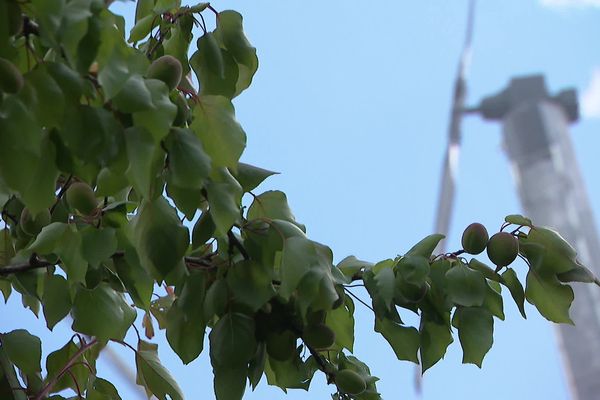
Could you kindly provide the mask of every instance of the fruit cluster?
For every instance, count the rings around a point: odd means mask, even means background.
[[[474,255],[480,254],[487,249],[487,254],[490,260],[498,269],[508,266],[517,258],[519,251],[519,243],[517,238],[512,234],[508,232],[499,232],[490,237],[489,236],[486,228],[481,223],[472,223],[464,230],[461,241],[464,252]]]

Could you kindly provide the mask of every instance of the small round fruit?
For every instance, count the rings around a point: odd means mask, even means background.
[[[499,267],[503,267],[512,263],[516,258],[518,254],[519,246],[517,238],[507,232],[500,232],[493,235],[489,240],[487,246],[487,253],[490,261]]]
[[[71,208],[75,209],[84,215],[90,215],[97,207],[98,203],[93,189],[87,184],[83,182],[76,182],[71,184],[66,193],[66,198]]]
[[[341,392],[353,395],[358,395],[365,391],[367,386],[365,379],[356,372],[352,370],[348,369],[344,369],[339,371],[335,375],[335,383],[338,388]]]
[[[302,337],[306,345],[318,350],[326,349],[331,347],[335,342],[335,332],[325,324],[320,323],[320,324],[306,326]]]
[[[22,230],[25,233],[32,236],[37,235],[41,231],[44,226],[48,225],[51,221],[51,216],[48,208],[35,215],[31,214],[28,208],[24,208],[22,211],[19,222]]]
[[[178,85],[181,80],[182,74],[182,66],[179,60],[172,56],[168,55],[165,55],[154,60],[148,68],[146,76],[150,79],[157,79],[165,82],[171,91]]]
[[[296,350],[296,337],[290,330],[286,330],[279,333],[272,333],[267,337],[266,344],[266,349],[269,356],[278,361],[284,362],[290,360]]]
[[[486,227],[479,223],[472,223],[464,230],[461,243],[465,252],[474,255],[479,254],[485,250],[489,237]]]
[[[0,57],[0,92],[4,92],[12,94],[16,94],[20,91],[24,84],[24,80],[23,76],[16,66],[9,61],[5,59]]]

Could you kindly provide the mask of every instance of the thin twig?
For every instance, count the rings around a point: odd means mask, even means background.
[[[375,312],[373,308],[357,296],[353,294],[350,290],[345,287],[344,286],[344,291],[354,298],[362,304],[368,308],[372,311]]]
[[[98,343],[97,339],[94,339],[87,343],[83,343],[79,349],[67,362],[61,369],[58,374],[51,379],[34,398],[33,400],[41,400],[47,397],[47,396],[51,391],[54,386],[63,375],[75,364],[77,359],[90,348]]]

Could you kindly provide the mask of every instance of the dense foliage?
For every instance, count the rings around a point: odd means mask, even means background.
[[[493,341],[494,318],[504,320],[502,288],[506,288],[525,318],[525,299],[550,321],[568,323],[573,293],[568,281],[597,282],[590,272],[577,261],[575,251],[553,230],[535,226],[526,218],[513,214],[490,239],[485,227],[475,224],[466,229],[460,251],[432,255],[443,235],[429,235],[405,254],[373,264],[349,256],[335,266],[330,248],[307,238],[304,226],[296,221],[281,191],[256,192],[257,187],[274,172],[238,162],[246,144],[246,134],[235,118],[232,99],[248,88],[258,67],[256,52],[244,35],[241,16],[232,10],[219,12],[207,3],[182,7],[179,0],[138,0],[133,30],[126,35],[124,19],[108,10],[103,0],[0,0],[0,200],[2,228],[0,235],[0,290],[5,298],[19,294],[25,307],[43,317],[50,331],[61,319],[70,318],[75,335],[41,362],[41,340],[23,329],[0,333],[0,399],[53,398],[120,399],[115,386],[96,375],[95,361],[109,340],[127,347],[136,354],[137,383],[159,399],[183,399],[183,394],[171,374],[159,361],[156,344],[150,342],[156,329],[165,330],[168,343],[185,364],[197,358],[203,350],[203,338],[208,331],[215,394],[219,400],[240,399],[248,385],[256,388],[264,375],[271,386],[308,389],[314,373],[324,373],[336,399],[380,399],[370,368],[353,355],[355,299],[374,311],[374,330],[387,340],[398,359],[419,363],[424,372],[441,359],[457,331],[465,362],[480,366]],[[529,268],[524,288],[510,265],[519,255]],[[146,339],[127,344],[123,338],[138,320]],[[352,294],[350,285],[363,284],[371,300],[371,306]],[[403,313],[415,313],[421,323],[414,327],[403,322]],[[495,269],[470,256],[486,250]],[[215,30],[209,31],[205,22],[214,20]],[[249,205],[241,200],[249,193]]]

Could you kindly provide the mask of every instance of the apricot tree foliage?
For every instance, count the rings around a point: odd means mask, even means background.
[[[330,248],[307,237],[305,227],[295,219],[281,190],[259,192],[258,185],[275,172],[239,162],[247,136],[235,117],[232,100],[248,88],[258,67],[256,52],[244,34],[241,15],[234,11],[218,11],[206,2],[183,7],[179,0],[138,0],[133,30],[126,32],[124,18],[110,11],[103,0],[0,0],[0,201],[2,229],[0,233],[0,287],[5,299],[20,295],[23,306],[42,318],[50,330],[63,318],[71,322],[74,335],[42,361],[41,340],[23,329],[0,333],[0,398],[17,400],[53,398],[120,399],[116,387],[96,374],[96,359],[110,340],[135,352],[137,383],[159,399],[183,399],[183,393],[165,366],[161,365],[153,338],[156,329],[164,330],[171,349],[187,364],[208,350],[214,373],[214,391],[219,400],[240,399],[249,384],[254,389],[264,376],[271,386],[308,389],[314,373],[324,373],[336,399],[378,399],[375,372],[353,355],[355,299],[374,312],[374,331],[386,338],[398,359],[420,364],[423,372],[441,360],[457,332],[465,362],[480,365],[492,344],[494,320],[504,320],[502,289],[508,292],[525,318],[525,299],[550,321],[570,324],[569,310],[573,297],[571,281],[598,282],[577,260],[575,251],[555,231],[535,226],[525,217],[512,214],[490,240],[482,225],[468,228],[463,239],[464,248],[448,254],[431,254],[443,235],[428,236],[404,254],[372,264],[349,256],[336,265]],[[527,277],[524,286],[510,265],[517,255],[526,261]],[[350,290],[353,285],[363,284],[372,304],[363,302]],[[482,252],[486,247],[495,269],[467,254]],[[407,312],[417,314],[418,327],[402,321]],[[138,343],[125,343],[125,334],[135,327]],[[244,194],[251,194],[251,203],[242,204]],[[211,348],[202,349],[206,333]]]

